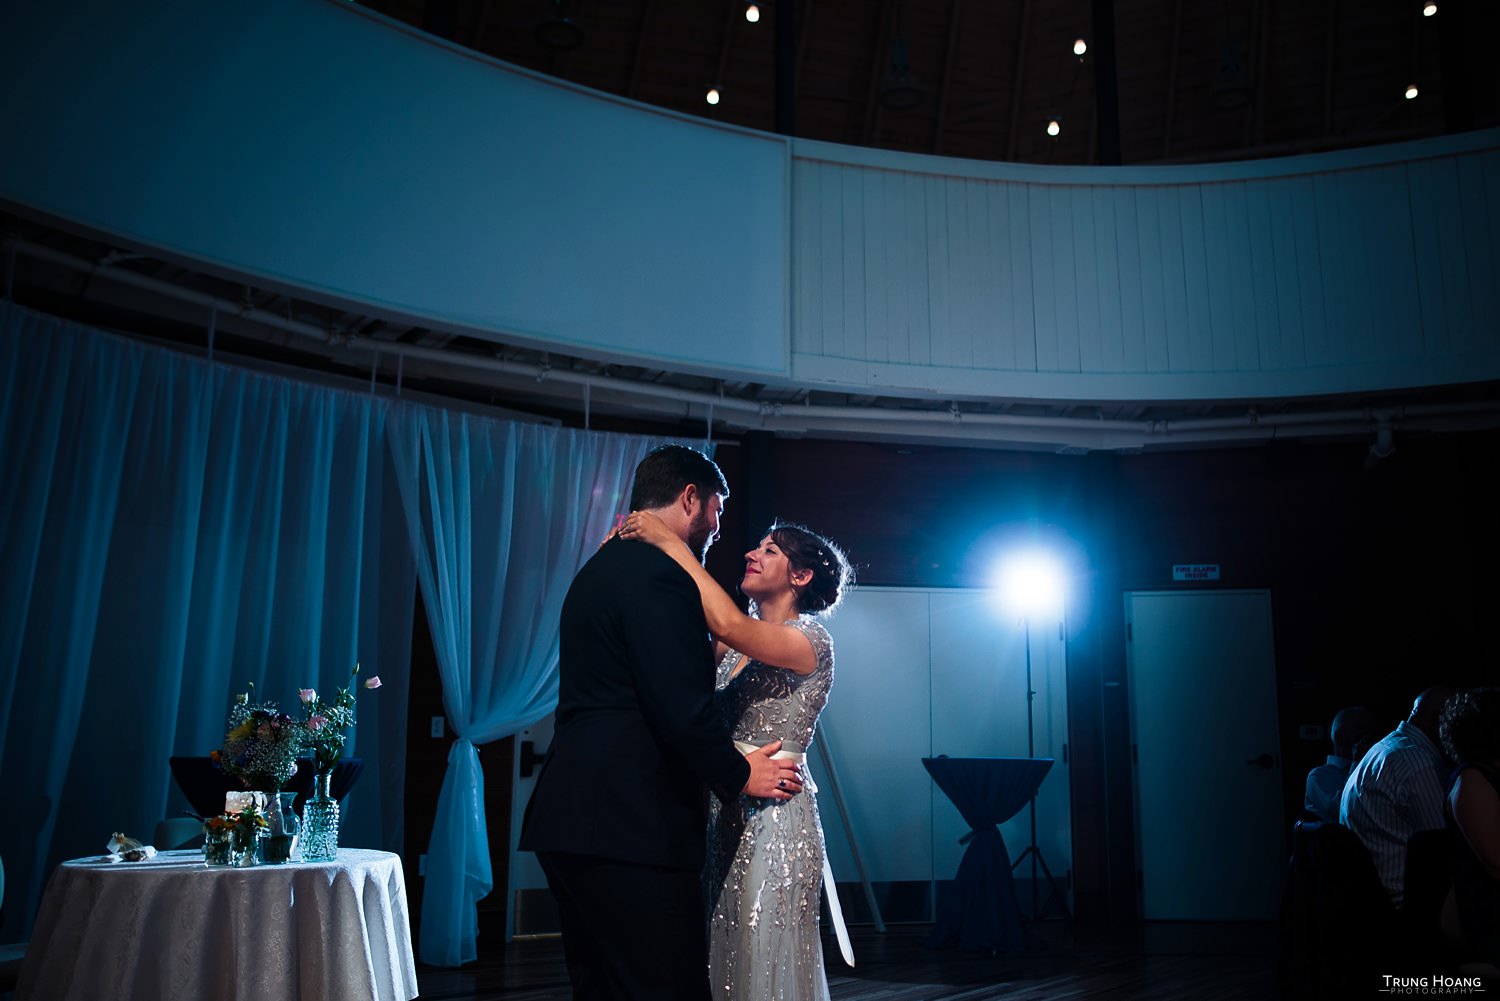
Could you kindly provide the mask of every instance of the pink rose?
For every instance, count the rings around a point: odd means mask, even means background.
[[[312,703],[317,699],[317,694],[315,689],[307,688],[299,689],[299,697],[301,702],[305,705]]]
[[[315,732],[321,731],[328,722],[327,718],[322,715],[314,715],[309,719],[307,724],[309,729]]]
[[[363,683],[366,689],[376,689],[381,687],[382,683],[379,676],[372,676]]]

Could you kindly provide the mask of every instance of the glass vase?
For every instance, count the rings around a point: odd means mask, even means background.
[[[211,867],[229,866],[231,862],[231,833],[227,828],[217,827],[210,827],[205,823],[205,837],[203,849],[205,865]]]
[[[337,801],[331,794],[332,770],[318,772],[315,777],[312,797],[306,803],[303,809],[301,839],[302,859],[309,862],[334,861],[337,855],[340,809]]]
[[[269,864],[283,864],[299,858],[299,842],[300,824],[296,815],[294,803],[296,794],[292,792],[282,792],[269,795],[267,806],[268,831],[263,848],[264,861]]]
[[[260,852],[261,838],[251,830],[247,830],[242,827],[236,827],[230,834],[230,865],[240,868],[256,867],[261,863]]]

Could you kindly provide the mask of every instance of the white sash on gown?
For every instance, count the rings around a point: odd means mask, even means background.
[[[829,903],[830,915],[841,953],[847,965],[853,968],[855,964],[852,947],[832,873],[825,844],[824,848],[822,872],[823,884]],[[805,752],[783,749],[772,755],[772,760],[794,760],[802,774],[804,790],[815,795],[818,790],[807,768]],[[736,740],[734,745],[743,755],[759,750],[760,746]]]

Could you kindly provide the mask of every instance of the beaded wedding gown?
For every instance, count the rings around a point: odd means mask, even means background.
[[[710,903],[710,982],[717,1001],[827,1001],[829,996],[819,934],[819,891],[823,879],[824,839],[813,789],[807,788],[786,802],[741,796],[727,807],[712,799],[706,877]],[[833,642],[822,625],[806,615],[789,623],[807,635],[816,652],[817,668],[809,676],[752,661],[731,677],[741,655],[730,649],[718,665],[716,701],[738,743],[760,746],[781,738],[784,752],[803,752],[811,746],[819,714],[826,702],[833,679]]]

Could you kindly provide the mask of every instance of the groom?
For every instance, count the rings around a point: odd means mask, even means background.
[[[706,918],[699,878],[705,855],[706,788],[728,803],[740,794],[784,800],[801,788],[795,765],[768,757],[779,749],[779,741],[746,756],[738,752],[711,704],[715,664],[697,586],[671,558],[649,544],[612,538],[579,570],[565,599],[560,622],[560,690],[553,741],[524,817],[520,847],[536,853],[558,904],[565,955],[576,999],[707,1001]],[[695,449],[669,444],[653,451],[636,467],[630,509],[653,511],[699,554],[716,538],[727,485],[717,465]]]

